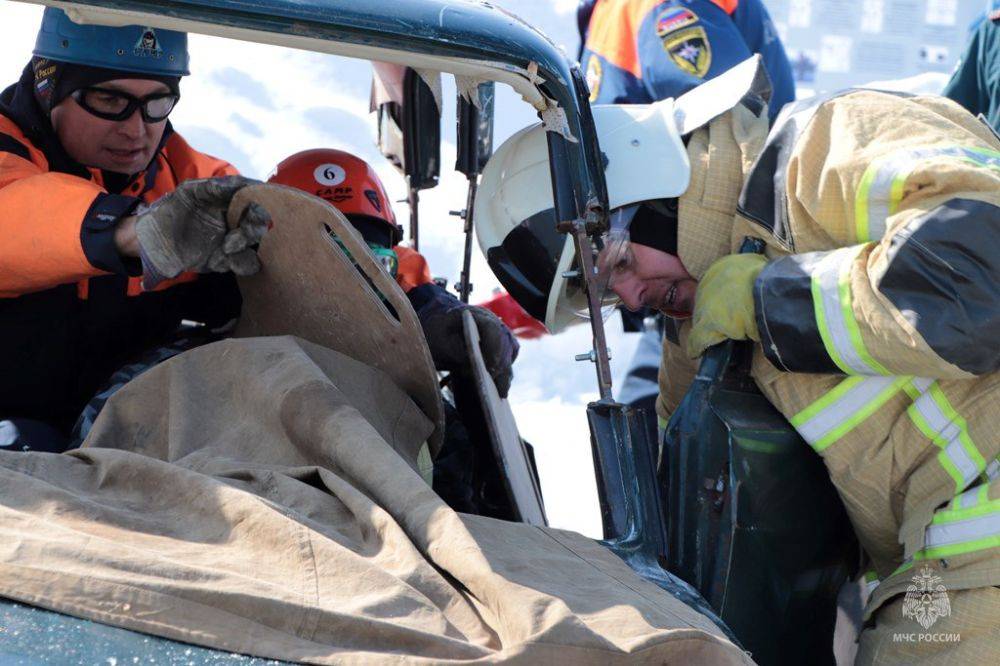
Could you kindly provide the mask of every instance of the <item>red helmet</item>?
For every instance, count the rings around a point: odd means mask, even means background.
[[[365,161],[347,152],[333,149],[313,149],[297,153],[283,160],[269,178],[268,182],[294,187],[324,199],[347,217],[363,236],[367,242],[386,247],[394,247],[402,238],[402,228],[397,225],[394,213],[381,181],[372,167]]]

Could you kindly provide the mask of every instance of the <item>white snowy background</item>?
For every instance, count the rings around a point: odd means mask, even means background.
[[[193,34],[190,41],[192,75],[182,83],[183,99],[171,118],[177,130],[199,149],[230,161],[246,175],[265,179],[282,158],[307,148],[330,147],[351,150],[374,164],[394,200],[406,199],[404,179],[380,156],[376,148],[374,119],[368,114],[371,68],[367,62]],[[534,445],[550,524],[599,538],[601,531],[584,405],[597,397],[592,364],[573,362],[573,355],[590,349],[589,326],[578,326],[560,335],[522,343],[510,397],[523,436]],[[463,240],[460,220],[447,212],[464,207],[467,180],[452,169],[455,157],[454,81],[447,75],[444,79],[444,116],[442,122],[442,176],[439,187],[421,194],[421,249],[435,274],[454,283],[459,275]],[[0,0],[0,86],[15,82],[30,57],[41,13],[41,7]],[[524,17],[575,57],[578,45],[575,12],[577,0],[494,0],[496,4]],[[533,110],[506,86],[497,86],[495,147],[517,130],[536,121]],[[615,382],[619,383],[639,337],[623,333],[618,316],[607,322]],[[487,299],[498,284],[477,249],[473,260],[474,303]],[[946,77],[925,74],[919,81],[885,83],[881,85],[938,92]],[[396,204],[399,220],[408,220],[407,204]]]

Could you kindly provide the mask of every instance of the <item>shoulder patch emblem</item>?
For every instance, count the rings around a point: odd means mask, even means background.
[[[674,32],[662,38],[663,48],[678,67],[682,70],[702,79],[710,69],[712,57],[710,44],[704,28],[697,26]]]
[[[656,34],[662,38],[670,33],[695,24],[699,21],[698,16],[691,10],[685,7],[670,6],[663,9],[658,15],[656,19]]]
[[[593,104],[597,99],[600,92],[600,88],[602,80],[602,66],[599,57],[592,54],[588,61],[586,73],[586,82],[590,92],[589,101]]]

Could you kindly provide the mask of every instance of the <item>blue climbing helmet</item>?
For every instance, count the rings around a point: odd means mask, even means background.
[[[186,33],[137,25],[117,27],[77,24],[61,9],[46,7],[34,50],[35,56],[61,62],[119,71],[165,77],[181,77],[189,74],[189,59]]]

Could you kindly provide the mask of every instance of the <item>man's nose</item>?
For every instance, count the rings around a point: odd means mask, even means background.
[[[641,297],[641,285],[638,279],[627,277],[623,279],[616,280],[612,288],[614,292],[622,301],[626,308],[632,311],[639,310],[642,306]]]
[[[131,139],[139,139],[145,136],[147,130],[146,125],[138,108],[130,117],[119,122],[117,129],[119,133]]]

